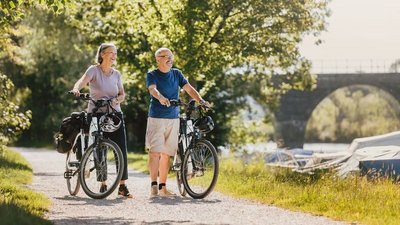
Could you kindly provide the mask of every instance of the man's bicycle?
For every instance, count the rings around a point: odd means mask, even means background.
[[[210,132],[214,127],[211,117],[205,115],[206,107],[201,105],[196,106],[194,99],[188,103],[184,103],[179,100],[170,100],[172,106],[181,106],[185,109],[184,113],[180,115],[180,124],[178,148],[177,152],[174,157],[172,168],[176,173],[178,188],[181,195],[184,196],[188,193],[192,197],[196,199],[200,199],[205,197],[211,193],[217,182],[219,171],[219,161],[217,152],[214,146],[209,141],[204,138],[206,133]]]
[[[122,176],[124,163],[122,151],[116,143],[104,137],[102,132],[112,132],[118,129],[121,125],[121,121],[116,114],[115,110],[111,104],[112,99],[108,100],[94,100],[87,94],[80,94],[79,99],[86,101],[92,101],[95,106],[92,113],[80,112],[73,112],[69,118],[79,130],[73,142],[72,147],[67,153],[66,162],[66,170],[63,177],[67,180],[67,185],[70,195],[77,195],[81,185],[86,194],[90,197],[96,199],[100,199],[105,198],[111,194],[117,187]],[[97,113],[100,108],[106,108],[105,112]],[[61,144],[62,138],[59,142]]]

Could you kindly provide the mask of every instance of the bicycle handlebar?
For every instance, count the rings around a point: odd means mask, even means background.
[[[203,115],[205,111],[210,110],[208,109],[212,108],[206,105],[200,104],[196,106],[195,107],[196,101],[192,99],[187,103],[184,102],[178,99],[169,99],[171,106],[177,107],[178,106],[184,106],[186,109],[186,113],[188,117],[190,117],[192,113],[192,112],[197,110],[200,114],[201,115]]]
[[[76,96],[77,97],[81,98],[83,100],[92,100],[89,93],[80,93],[79,96]],[[68,94],[74,95],[75,96],[75,95],[74,92],[70,91],[68,91]]]
[[[112,110],[115,111],[111,104],[112,101],[115,97],[112,98],[107,100],[103,99],[97,100],[93,100],[95,99],[91,98],[89,93],[80,93],[79,96],[76,96],[77,97],[83,100],[88,101],[92,101],[95,106],[94,110],[92,111],[96,111],[100,108],[104,106],[108,106],[111,107]],[[68,95],[69,94],[75,95],[74,92],[70,91],[68,91]]]

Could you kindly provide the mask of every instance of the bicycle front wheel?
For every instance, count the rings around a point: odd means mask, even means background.
[[[96,147],[96,144],[91,145],[85,152],[81,162],[80,171],[80,178],[82,187],[85,193],[90,197],[96,199],[100,199],[105,198],[111,194],[117,187],[122,177],[124,162],[122,152],[116,143],[108,139],[103,139]],[[103,188],[105,184],[107,188]]]
[[[176,174],[177,184],[179,192],[182,196],[186,196],[186,192],[185,188],[183,184],[182,178],[182,174],[180,170],[179,170],[175,172],[177,173]]]
[[[80,188],[79,171],[79,160],[76,153],[77,149],[76,148],[74,153],[74,149],[72,149],[67,153],[66,162],[66,171],[64,174],[65,179],[66,179],[68,191],[69,191],[70,195],[74,196],[78,193]]]
[[[181,172],[182,164],[183,153],[182,155],[183,150],[183,146],[182,142],[179,142],[178,145],[178,150],[176,154],[176,162],[177,164],[175,168],[174,169],[176,172],[176,177],[177,185],[179,192],[182,196],[186,196],[187,193],[186,192],[185,188],[183,184]],[[176,168],[177,167],[179,168]]]
[[[195,144],[194,148],[189,149],[186,151],[181,170],[181,177],[185,188],[188,194],[192,197],[196,199],[200,199],[205,197],[212,191],[216,184],[218,178],[219,170],[219,162],[217,153],[215,148],[208,140],[201,139]]]

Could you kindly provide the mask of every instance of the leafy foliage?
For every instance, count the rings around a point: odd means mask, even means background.
[[[26,97],[24,107],[32,110],[33,117],[31,129],[23,134],[21,142],[33,144],[37,140],[51,144],[54,132],[58,130],[60,123],[64,117],[68,116],[73,110],[84,110],[87,105],[74,103],[72,97],[67,95],[67,91],[71,89],[76,80],[80,78],[84,71],[81,71],[90,63],[96,50],[85,44],[85,38],[78,34],[76,30],[64,23],[65,17],[41,10],[34,10],[27,14],[27,19],[21,24],[32,29],[25,36],[24,41],[20,46],[30,49],[20,56],[25,62],[25,70],[23,75],[19,76],[20,83],[20,88],[26,88],[32,91]]]
[[[208,101],[216,102],[214,116],[219,128],[217,140],[218,144],[224,143],[229,128],[226,124],[245,103],[237,99],[247,92],[256,97],[267,106],[276,104],[279,95],[290,89],[310,89],[314,81],[309,71],[309,62],[300,56],[297,46],[305,33],[317,34],[324,29],[324,19],[327,14],[326,1],[284,1],[238,0],[234,1],[222,0],[207,1],[203,0],[174,0],[146,1],[148,2],[126,0],[111,2],[103,0],[78,2],[76,7],[68,12],[71,16],[71,23],[90,38],[89,43],[96,45],[102,42],[114,42],[119,48],[119,66],[126,78],[129,105],[125,109],[131,116],[128,120],[128,127],[140,127],[140,133],[144,132],[143,119],[149,102],[144,80],[146,72],[155,66],[153,53],[160,47],[167,46],[175,53],[175,66],[182,70],[192,83]],[[276,87],[270,78],[277,74],[286,74],[282,78],[283,83]]]
[[[43,0],[45,1],[13,1],[15,6],[8,6],[22,13],[20,16],[8,14],[14,18],[13,23],[3,22],[8,30],[6,46],[13,46],[13,50],[6,54],[9,60],[1,64],[8,65],[7,73],[26,97],[24,108],[32,109],[33,120],[31,129],[24,136],[24,140],[32,144],[32,140],[49,141],[61,118],[71,111],[72,101],[62,94],[70,88],[88,66],[96,48],[101,42],[114,42],[118,48],[119,63],[117,67],[123,74],[128,98],[123,109],[127,116],[128,140],[130,144],[135,143],[139,148],[143,148],[149,95],[145,87],[145,74],[155,67],[154,56],[155,50],[163,46],[169,47],[175,54],[175,66],[182,70],[192,83],[208,101],[215,102],[212,116],[217,125],[211,137],[216,145],[221,145],[226,143],[233,119],[240,109],[246,107],[247,103],[241,96],[251,95],[267,107],[275,108],[280,95],[291,89],[311,89],[315,81],[309,72],[309,62],[300,55],[297,45],[305,34],[317,34],[324,29],[325,18],[328,14],[326,0],[301,1],[227,0],[190,0],[130,1],[85,0],[76,2]],[[29,6],[42,6],[53,10],[33,9]],[[21,20],[24,16],[30,19]]]
[[[14,85],[7,75],[2,74],[5,72],[15,72],[15,70],[20,71],[21,67],[18,65],[23,64],[19,59],[15,57],[16,53],[19,49],[20,40],[17,36],[17,31],[15,27],[25,15],[25,9],[33,7],[50,7],[54,12],[58,12],[62,10],[67,1],[65,0],[44,0],[39,2],[31,0],[26,1],[16,0],[0,1],[0,65],[4,66],[0,72],[0,107],[2,110],[2,114],[0,120],[0,148],[3,145],[8,143],[19,134],[22,130],[27,129],[30,125],[31,111],[27,111],[24,113],[19,112],[19,106],[20,102],[15,103],[14,99],[18,99],[9,95],[17,93],[18,92],[13,90]]]
[[[15,44],[12,38],[12,27],[14,26],[24,18],[26,14],[26,9],[38,7],[45,8],[49,8],[57,13],[61,13],[66,5],[68,5],[69,0],[42,0],[38,1],[34,0],[8,0],[4,1],[0,1],[0,49],[2,49],[1,53],[7,52],[8,54],[12,50]]]
[[[10,79],[9,79],[4,75],[0,73],[0,106],[1,110],[0,121],[0,150],[2,150],[3,146],[7,144],[16,136],[23,130],[28,128],[30,125],[31,112],[29,111],[24,112],[20,112],[17,104],[9,100],[11,96],[14,86]]]

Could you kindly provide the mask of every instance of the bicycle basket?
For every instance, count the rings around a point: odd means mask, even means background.
[[[56,148],[59,153],[66,153],[71,149],[77,134],[79,133],[80,127],[80,123],[79,119],[69,117],[65,117],[67,118],[64,118],[60,126],[59,133],[58,131],[54,137],[55,139]]]
[[[214,123],[211,117],[209,116],[205,116],[200,118],[195,121],[194,126],[198,128],[200,132],[204,133],[208,133],[213,130],[214,126]]]

